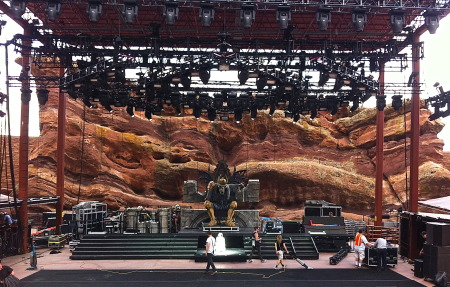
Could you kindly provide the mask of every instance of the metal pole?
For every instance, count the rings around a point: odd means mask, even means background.
[[[384,171],[383,167],[384,161],[384,120],[385,116],[384,113],[384,109],[380,111],[377,107],[376,122],[376,171],[375,194],[375,226],[382,226],[382,213],[383,191],[383,175]],[[380,67],[380,72],[379,81],[381,86],[380,89],[380,96],[384,96],[384,88],[385,66],[384,62]]]
[[[418,210],[418,193],[419,163],[419,156],[420,116],[420,45],[420,34],[416,33],[413,38],[412,53],[413,70],[412,72],[416,74],[414,81],[412,82],[413,90],[411,108],[411,136],[410,159],[410,190],[409,211],[416,213]]]
[[[24,253],[28,252],[28,238],[29,234],[28,225],[28,188],[29,190],[28,181],[29,173],[28,169],[29,153],[29,102],[31,98],[30,80],[31,60],[31,42],[26,36],[23,41],[22,58],[22,70],[21,75],[23,78],[21,92],[21,121],[19,147],[19,192],[18,196],[22,203],[19,212],[19,219],[21,223],[19,233],[19,238],[22,240],[19,243],[19,253]],[[24,29],[24,35],[29,36],[30,34],[29,29]]]
[[[60,89],[58,92],[58,115],[57,148],[57,174],[56,191],[56,195],[59,196],[59,199],[56,206],[56,228],[57,234],[61,234],[61,226],[63,222],[64,195],[65,190],[64,186],[64,182],[65,150],[65,140],[66,118],[66,95]],[[60,69],[60,77],[64,77],[64,69],[62,66]],[[61,66],[64,63],[60,62]]]

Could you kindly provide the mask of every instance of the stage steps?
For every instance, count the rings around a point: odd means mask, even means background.
[[[70,258],[74,260],[119,259],[194,259],[198,246],[198,236],[194,235],[166,234],[142,234],[120,235],[111,234],[99,235],[94,235],[90,234],[85,236],[74,249]]]
[[[305,260],[317,260],[319,257],[319,253],[315,245],[313,240],[311,236],[306,235],[296,234],[282,234],[285,243],[290,253],[292,253],[294,247],[298,258]],[[263,259],[273,260],[277,259],[277,255],[275,253],[275,245],[277,234],[260,234],[262,241],[261,251]],[[251,250],[251,241],[252,237],[249,236],[244,239],[246,252],[249,257]],[[252,258],[258,260],[258,254],[254,254]],[[286,258],[291,259],[293,254],[289,254]],[[292,247],[291,243],[290,238],[292,239],[293,247]]]

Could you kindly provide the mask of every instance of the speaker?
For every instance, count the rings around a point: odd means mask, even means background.
[[[423,278],[424,277],[423,268],[423,260],[421,259],[415,259],[414,264],[414,276],[419,278]]]
[[[407,214],[402,214],[402,216],[400,220],[400,255],[409,258],[409,245],[410,241],[409,230],[409,223],[410,221],[409,216],[405,215]]]
[[[434,278],[438,272],[446,272],[448,275],[450,272],[450,247],[434,246],[435,245],[425,244],[424,246],[423,269],[423,273],[424,277],[429,278]]]
[[[436,222],[429,222],[426,224],[427,236],[427,244],[438,246],[450,246],[450,224],[446,223]]]

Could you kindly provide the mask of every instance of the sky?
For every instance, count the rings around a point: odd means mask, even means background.
[[[450,64],[450,57],[448,57],[449,41],[447,37],[450,35],[450,16],[441,20],[436,33],[432,35],[427,32],[420,38],[424,43],[424,51],[425,57],[421,62],[421,82],[424,83],[423,89],[425,90],[421,95],[422,99],[437,95],[438,91],[432,86],[438,81],[446,92],[450,89],[450,77],[448,71]],[[12,112],[11,125],[11,134],[15,136],[20,135],[20,88],[10,88],[10,108]],[[29,136],[39,136],[39,108],[34,90],[30,104],[30,113]],[[6,17],[0,19],[8,21],[1,31],[0,40],[1,45],[12,38],[15,33],[22,33],[21,28],[11,20]],[[447,125],[437,136],[445,141],[444,151],[450,151],[450,117],[440,119]],[[0,62],[2,66],[0,70],[0,92],[6,93],[6,71],[4,67],[5,49],[3,45],[0,49]],[[13,62],[18,55],[14,54],[12,44],[9,48],[9,72],[10,76],[16,76],[20,74],[21,67]],[[409,72],[403,72],[392,77],[403,77],[400,82],[408,82]],[[5,120],[0,120],[0,134],[6,134]],[[0,105],[0,110],[5,111],[6,109],[4,105]],[[390,76],[388,73],[385,81],[390,81]],[[375,101],[371,104],[365,104],[365,107],[370,107]],[[399,82],[397,79],[391,82]],[[405,98],[411,96],[405,94]]]

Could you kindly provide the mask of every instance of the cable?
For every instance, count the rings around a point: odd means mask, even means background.
[[[80,173],[78,189],[77,200],[77,204],[78,204],[80,200],[81,188],[83,172],[83,166],[84,152],[85,132],[86,112],[86,105],[83,105],[83,110],[82,129],[82,138],[81,147],[80,166]]]

